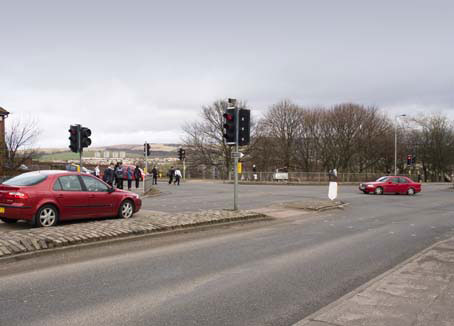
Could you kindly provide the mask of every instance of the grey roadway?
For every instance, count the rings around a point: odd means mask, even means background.
[[[274,221],[257,223],[167,237],[159,239],[155,238],[60,254],[22,262],[0,265],[0,325],[262,325],[291,325],[433,243],[454,233],[453,194],[446,186],[426,186],[423,194],[415,196],[376,196],[359,194],[354,187],[343,186],[340,197],[352,204],[341,211],[331,211],[315,214],[289,214]],[[168,195],[146,199],[144,205],[152,205],[154,209],[196,209],[199,203],[205,203],[204,208],[213,208],[221,203],[229,185],[211,185],[187,184],[180,187],[164,186]],[[243,207],[258,207],[269,202],[295,199],[299,196],[326,197],[326,187],[310,186],[249,186],[243,188]]]

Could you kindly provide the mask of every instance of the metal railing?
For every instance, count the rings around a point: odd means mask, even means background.
[[[243,172],[240,176],[240,181],[247,182],[263,182],[286,183],[329,183],[329,176],[327,172],[277,172],[279,173],[271,172]],[[338,173],[337,178],[337,182],[346,183],[352,182],[352,183],[369,181],[373,181],[384,175],[383,173]],[[408,175],[403,175],[409,177],[417,182],[417,175]],[[233,175],[231,172],[229,175],[228,181],[233,181]]]

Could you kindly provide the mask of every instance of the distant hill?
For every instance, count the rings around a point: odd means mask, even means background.
[[[144,149],[143,144],[120,144],[116,145],[112,145],[103,147],[91,147],[84,149],[83,157],[88,158],[94,158],[96,152],[101,153],[101,157],[103,157],[103,152],[125,152],[127,158],[139,158],[143,157],[143,151]],[[77,160],[80,154],[71,152],[68,148],[41,148],[36,150],[38,152],[36,156],[38,160],[43,161]],[[151,144],[151,153],[150,157],[174,157],[176,152],[181,145],[179,144]]]

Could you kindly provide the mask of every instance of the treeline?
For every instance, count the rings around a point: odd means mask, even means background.
[[[452,121],[440,114],[433,114],[426,116],[407,116],[401,119],[388,115],[377,107],[348,103],[330,106],[304,107],[286,100],[273,105],[258,119],[252,125],[251,144],[241,150],[246,154],[243,160],[248,170],[254,163],[259,171],[274,171],[281,168],[290,171],[319,172],[335,168],[342,172],[361,173],[368,172],[385,174],[394,172],[394,142],[397,135],[397,166],[400,173],[420,173],[427,180],[443,180],[452,173],[454,162],[454,130]],[[183,129],[185,134],[184,143],[188,149],[187,156],[192,164],[202,167],[216,167],[223,178],[231,168],[231,148],[225,144],[223,136],[223,113],[228,104],[224,101],[217,101],[211,105],[202,108],[202,119],[197,122],[188,123]],[[407,166],[407,158],[409,154],[416,157],[416,164]],[[240,107],[247,107],[242,102]]]

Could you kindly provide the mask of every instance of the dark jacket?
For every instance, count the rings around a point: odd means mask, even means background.
[[[139,168],[136,167],[134,170],[134,177],[136,180],[140,180],[142,176],[142,174]]]
[[[151,171],[152,174],[155,178],[157,176],[158,172],[156,168],[153,168]]]
[[[104,174],[103,180],[108,183],[111,183],[113,181],[114,177],[114,170],[110,167],[109,167],[105,169]]]

